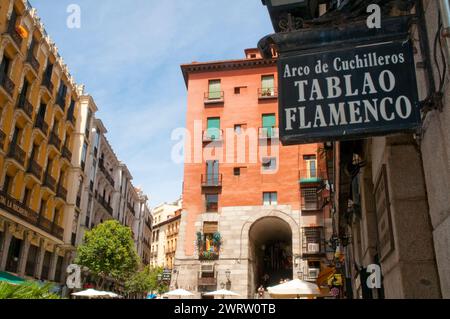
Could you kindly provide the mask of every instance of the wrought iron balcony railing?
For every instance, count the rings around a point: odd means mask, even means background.
[[[299,173],[299,182],[303,184],[312,183],[319,183],[325,179],[326,179],[326,172],[323,171],[318,169],[311,169],[307,170],[300,170]]]
[[[214,91],[210,92],[205,92],[204,95],[204,103],[207,104],[212,104],[223,103],[224,101],[224,92],[222,91]]]
[[[51,176],[47,173],[44,178],[44,186],[48,188],[54,192],[55,192],[56,184],[56,180]]]
[[[17,104],[17,108],[23,110],[27,116],[31,119],[32,119],[33,111],[33,106],[28,100],[25,95],[21,95],[19,99]]]
[[[0,85],[7,93],[10,97],[12,97],[15,86],[14,82],[9,78],[7,74],[3,73],[0,73]]]
[[[32,67],[37,74],[39,72],[40,64],[37,59],[36,59],[31,51],[30,50],[27,56],[26,63],[29,63]]]
[[[57,196],[65,201],[66,201],[67,197],[67,192],[66,187],[65,189],[62,185],[58,185],[57,190]]]
[[[27,172],[32,174],[33,175],[39,180],[41,180],[42,176],[42,172],[43,170],[41,166],[33,159],[30,159]]]
[[[22,166],[24,166],[25,162],[26,154],[20,146],[14,143],[11,143],[9,151],[8,156],[16,161]]]
[[[4,146],[6,138],[6,134],[1,130],[0,131],[0,150],[2,150]]]
[[[63,239],[64,229],[61,227],[48,220],[34,211],[24,203],[14,198],[8,194],[4,190],[0,190],[0,208],[1,208],[15,216],[49,233],[62,240]]]
[[[258,98],[261,99],[270,99],[277,98],[278,96],[278,88],[272,87],[274,88],[259,88],[258,91]]]
[[[50,144],[54,146],[59,150],[61,147],[61,140],[57,135],[56,133],[52,131],[50,134],[49,139],[49,144]]]
[[[222,174],[204,174],[206,175],[202,175],[201,178],[202,187],[222,187]]]
[[[203,142],[207,142],[222,141],[223,139],[223,130],[214,128],[215,129],[208,129],[204,131],[203,132]]]
[[[262,127],[264,128],[259,128],[259,138],[262,139],[278,139],[279,137],[279,129],[275,127]]]
[[[68,147],[64,145],[62,149],[62,156],[68,160],[70,162],[72,159],[72,153],[68,148]]]
[[[112,178],[110,174],[101,162],[99,164],[100,171],[104,174],[105,177],[114,189],[115,186],[115,183],[113,178]]]
[[[43,118],[36,117],[35,127],[38,128],[46,137],[47,135],[49,126],[48,125]]]

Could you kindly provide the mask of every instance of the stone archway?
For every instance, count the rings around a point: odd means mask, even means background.
[[[278,284],[281,279],[292,279],[296,270],[295,260],[300,252],[300,233],[298,222],[292,214],[276,210],[263,212],[254,215],[243,225],[241,238],[243,257],[248,260],[248,280],[249,298],[253,295],[261,284],[267,286]],[[270,278],[263,279],[266,274]]]

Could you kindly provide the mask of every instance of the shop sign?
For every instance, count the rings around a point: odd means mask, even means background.
[[[328,50],[296,54],[286,54],[278,59],[279,102],[279,115],[280,137],[283,144],[298,144],[360,138],[366,136],[382,135],[402,131],[412,131],[419,127],[420,119],[418,95],[412,43],[404,40],[358,46],[347,46],[341,49]]]

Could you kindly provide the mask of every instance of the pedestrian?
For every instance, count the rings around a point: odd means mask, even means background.
[[[260,285],[260,287],[258,289],[258,298],[260,299],[264,299],[264,296],[265,290],[263,286],[264,285]]]

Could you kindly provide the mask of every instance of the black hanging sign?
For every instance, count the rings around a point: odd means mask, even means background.
[[[383,135],[401,131],[411,131],[419,127],[420,117],[418,95],[412,44],[408,41],[392,41],[361,46],[354,46],[338,49],[280,57],[278,61],[279,91],[279,113],[280,137],[283,144],[298,144],[360,138],[367,136]]]

